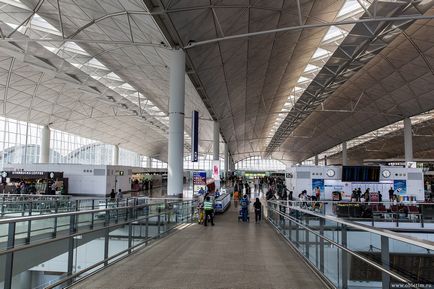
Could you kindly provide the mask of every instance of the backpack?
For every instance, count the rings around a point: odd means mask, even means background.
[[[247,207],[247,200],[243,199],[242,199],[240,204],[241,204],[242,207]]]

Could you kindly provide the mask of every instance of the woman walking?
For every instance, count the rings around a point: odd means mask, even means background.
[[[259,199],[260,198],[256,198],[256,200],[254,204],[253,205],[255,212],[255,223],[260,223],[262,214],[262,205]]]

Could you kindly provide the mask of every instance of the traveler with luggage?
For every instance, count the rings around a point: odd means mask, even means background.
[[[241,208],[241,217],[243,222],[247,222],[248,218],[248,209],[249,201],[247,197],[247,195],[244,195],[240,202]]]
[[[205,215],[204,226],[207,226],[208,218],[210,218],[211,225],[214,226],[213,216],[214,212],[213,208],[213,204],[209,196],[207,196],[203,206],[204,208]]]

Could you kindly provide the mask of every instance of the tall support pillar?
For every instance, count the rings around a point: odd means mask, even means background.
[[[41,138],[40,155],[39,162],[42,163],[49,163],[49,159],[50,141],[50,128],[47,126],[49,125],[44,125],[41,132]]]
[[[147,164],[146,168],[147,167],[148,168],[152,168],[152,161],[151,157],[146,157],[147,159],[146,158]]]
[[[320,156],[316,155],[315,154],[314,161],[315,166],[318,166],[319,164],[319,157]]]
[[[406,163],[409,162],[413,161],[413,154],[412,135],[412,126],[410,118],[406,118],[405,120],[404,118],[404,137],[405,161]]]
[[[219,124],[216,120],[214,123],[214,127],[213,144],[213,160],[219,160],[219,135],[220,135],[219,131],[220,129]]]
[[[119,147],[118,145],[114,145],[113,148],[113,152],[112,161],[113,165],[119,165]]]
[[[181,49],[176,49],[171,52],[170,64],[169,97],[169,130],[168,153],[168,187],[167,194],[172,196],[183,194],[183,168],[184,136],[184,116],[185,94],[185,52]]]
[[[225,159],[224,157],[225,161],[224,163],[225,165],[225,177],[229,176],[228,175],[229,169],[229,150],[227,142],[225,145]]]
[[[347,152],[347,144],[348,143],[344,142],[342,144],[342,165],[344,166],[348,165]]]

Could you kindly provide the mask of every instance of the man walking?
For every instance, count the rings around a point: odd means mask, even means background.
[[[204,226],[207,226],[208,216],[210,219],[211,225],[214,226],[213,217],[214,210],[213,209],[213,204],[211,201],[209,195],[208,197],[207,195],[206,200],[204,203],[204,209],[205,215]]]

